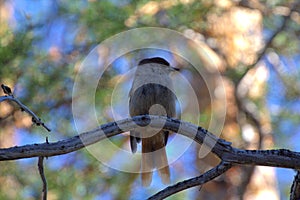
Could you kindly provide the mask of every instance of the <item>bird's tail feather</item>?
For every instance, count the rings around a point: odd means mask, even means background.
[[[165,184],[169,184],[170,182],[170,174],[167,157],[165,147],[163,147],[163,148],[154,152],[153,153],[154,160],[155,166],[158,170],[159,175],[161,178],[163,183]]]
[[[154,164],[151,151],[148,153],[144,152],[146,153],[142,153],[142,165],[141,163],[142,169],[142,182],[143,186],[149,186],[151,184],[152,180],[152,172],[154,168]],[[141,148],[144,149],[144,146]]]
[[[162,138],[160,134],[156,135],[151,138],[143,138],[142,141],[142,183],[144,186],[148,186],[151,184],[152,178],[152,172],[154,168],[158,169],[159,176],[161,177],[163,183],[166,184],[170,183],[170,173],[168,165],[167,155],[166,153],[164,140],[156,138],[154,137],[158,137]],[[161,148],[155,150],[154,148],[153,150],[153,145]],[[153,141],[155,141],[155,145],[153,143]]]

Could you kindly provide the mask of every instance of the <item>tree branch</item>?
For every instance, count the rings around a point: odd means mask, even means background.
[[[43,165],[44,157],[39,157],[38,160],[38,167],[39,173],[41,177],[43,183],[42,198],[43,200],[47,200],[47,181],[44,173],[44,169]]]
[[[224,161],[234,164],[249,165],[257,165],[279,167],[296,169],[300,169],[300,153],[284,149],[270,150],[244,150],[232,147],[231,143],[217,137],[203,128],[190,123],[162,116],[143,115],[108,123],[103,125],[102,125],[95,129],[61,141],[50,143],[43,143],[26,145],[0,149],[0,161],[11,160],[34,157],[48,157],[70,153],[109,137],[131,130],[139,126],[145,126],[149,125],[154,128],[158,128],[163,127],[163,129],[178,133],[192,139],[200,144],[204,143],[207,147],[212,149],[212,152]]]
[[[10,101],[14,102],[20,106],[21,110],[26,112],[27,113],[31,116],[32,116],[32,122],[36,124],[38,126],[42,126],[49,132],[52,130],[48,128],[41,120],[37,115],[26,106],[22,103],[16,98],[12,95],[8,95],[10,96],[0,96],[0,103],[4,101]]]
[[[8,148],[0,149],[0,161],[11,160],[34,157],[49,157],[69,153],[75,151],[104,139],[133,129],[139,126],[144,127],[148,125],[154,128],[158,128],[163,127],[163,129],[178,133],[190,138],[200,144],[205,144],[215,154],[222,160],[221,164],[212,170],[196,178],[187,181],[187,188],[202,184],[207,180],[218,176],[221,169],[226,171],[232,165],[257,165],[279,167],[296,169],[300,169],[300,153],[284,149],[272,150],[244,150],[232,147],[231,143],[217,137],[203,128],[190,123],[162,116],[143,115],[108,123],[101,126],[95,129],[64,140],[52,143],[47,142],[38,144],[33,144]],[[163,192],[163,195],[168,195],[172,192],[179,192],[179,189],[173,190],[175,186],[171,186],[172,190]],[[182,186],[178,184],[182,190],[186,188]]]
[[[297,171],[297,174],[295,175],[293,183],[291,188],[290,195],[290,200],[299,200],[300,198],[300,171]]]
[[[174,194],[189,188],[197,186],[202,185],[205,183],[210,181],[224,173],[232,167],[233,166],[229,163],[225,162],[221,162],[220,164],[210,170],[199,176],[186,180],[185,180],[174,185],[168,187],[162,190],[149,198],[147,199],[150,200],[156,200],[163,199]]]

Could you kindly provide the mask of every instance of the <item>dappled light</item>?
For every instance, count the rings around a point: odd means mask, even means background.
[[[0,90],[0,148],[26,148],[27,143],[33,148],[25,152],[30,153],[37,148],[34,158],[0,162],[0,199],[39,199],[43,196],[52,199],[143,199],[162,196],[171,191],[174,199],[286,199],[290,196],[300,196],[290,185],[297,183],[293,169],[279,170],[273,160],[262,166],[256,165],[262,158],[250,160],[252,155],[273,156],[277,153],[280,158],[285,159],[283,155],[298,155],[300,132],[299,124],[300,98],[300,12],[300,1],[251,1],[209,0],[118,1],[114,0],[36,1],[29,3],[25,1],[6,0],[0,2],[0,85],[4,84]],[[144,58],[163,58],[173,69],[169,76],[174,86],[171,91],[177,96],[174,104],[175,116],[167,122],[176,124],[180,120],[194,125],[189,134],[208,131],[215,135],[203,141],[186,137],[188,133],[177,127],[184,136],[170,131],[166,148],[170,171],[170,184],[165,186],[159,177],[159,171],[154,170],[150,187],[143,187],[140,175],[142,146],[137,142],[136,153],[131,154],[129,130],[122,132],[123,128],[133,127],[132,121],[121,121],[129,118],[130,92],[138,65]],[[239,151],[247,156],[247,165],[230,157]],[[166,113],[166,108],[157,103],[147,114]],[[147,126],[148,117],[132,120],[139,125]],[[197,177],[201,183],[191,179],[184,190],[182,181]],[[55,147],[56,142],[63,145],[55,154],[50,147]],[[49,143],[49,157],[38,154],[44,151]],[[97,133],[97,127],[106,124],[104,133]],[[154,75],[161,75],[159,70],[149,76],[149,85]],[[104,134],[116,134],[103,140]],[[224,148],[224,154],[218,153],[218,148]],[[74,146],[67,146],[69,139]],[[123,122],[118,124],[109,123],[115,121]],[[92,132],[79,135],[87,130]],[[214,179],[205,182],[207,177]],[[180,193],[175,189],[182,188]],[[89,147],[83,148],[83,143]]]

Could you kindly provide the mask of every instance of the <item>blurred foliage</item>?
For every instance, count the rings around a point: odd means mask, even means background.
[[[59,0],[48,2],[36,2],[29,4],[19,1],[8,0],[0,2],[0,82],[12,87],[15,95],[45,121],[53,129],[52,133],[46,133],[43,129],[32,125],[30,119],[26,121],[26,114],[20,114],[15,105],[0,103],[0,148],[44,141],[45,136],[49,137],[50,142],[76,135],[76,130],[71,111],[73,83],[82,60],[100,42],[123,31],[139,27],[150,26],[169,28],[184,33],[194,31],[191,35],[199,36],[201,42],[206,43],[226,63],[220,71],[232,89],[250,65],[257,64],[255,59],[263,47],[246,49],[241,47],[248,43],[241,40],[252,34],[256,38],[261,36],[264,41],[279,27],[286,10],[292,1],[277,0],[255,1],[212,1],[204,0],[198,1],[188,0],[140,1],[132,0],[120,1],[116,0],[88,1]],[[109,168],[100,163],[85,150],[66,155],[54,157],[45,160],[46,174],[48,182],[49,199],[109,199],[138,199],[149,196],[165,186],[155,185],[150,188],[142,188],[138,175],[121,172]],[[262,91],[258,96],[251,99],[261,112],[267,115],[264,111],[266,104],[277,102],[276,113],[271,119],[274,132],[279,139],[276,146],[290,147],[289,142],[285,145],[280,142],[283,137],[285,142],[299,131],[299,59],[300,45],[299,38],[300,22],[299,5],[287,25],[274,39],[268,50],[279,57],[296,58],[290,69],[286,69],[277,63],[269,62],[270,76],[275,77],[270,80],[270,84],[261,86]],[[42,188],[37,168],[37,159],[30,159],[26,161],[0,162],[0,199],[39,199]],[[111,121],[112,117],[108,111],[112,92],[116,84],[112,79],[119,73],[116,69],[105,73],[98,85],[98,89],[95,96],[99,121],[104,122]],[[240,24],[229,21],[219,24],[218,21],[222,19],[226,20],[235,15],[236,10],[244,15],[252,15],[251,11],[255,10],[255,15],[262,16],[262,21],[257,20],[254,27],[243,32],[238,29]],[[223,136],[241,146],[241,131],[235,114],[236,106],[229,107],[224,133],[232,130],[235,135]],[[184,163],[174,164],[174,180],[178,181],[195,175],[201,170],[197,168],[189,172]],[[171,199],[195,199],[199,193],[198,189],[178,193]],[[210,115],[211,103],[204,103],[200,120],[205,126]],[[112,141],[119,146],[126,145],[129,141],[124,137],[118,137]],[[194,164],[197,153],[193,151],[187,157]],[[202,85],[195,77],[191,76],[190,81],[197,85]],[[229,103],[234,102],[234,96],[229,94]],[[197,96],[206,96],[199,90]],[[254,54],[253,58],[249,61],[247,56]],[[257,37],[256,30],[262,35]],[[41,13],[35,10],[41,8]],[[243,38],[237,41],[238,36]],[[275,88],[280,83],[281,87]],[[214,187],[214,192],[219,191]],[[224,31],[228,25],[228,30]]]

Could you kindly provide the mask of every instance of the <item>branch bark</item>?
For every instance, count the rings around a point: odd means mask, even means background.
[[[200,144],[205,144],[215,154],[222,160],[221,164],[215,168],[198,177],[189,180],[176,186],[176,185],[167,188],[163,191],[163,195],[170,195],[185,189],[196,185],[200,185],[212,179],[221,174],[222,170],[228,170],[233,165],[257,165],[279,167],[295,169],[300,169],[300,153],[291,151],[286,149],[268,150],[245,150],[232,147],[231,143],[217,137],[203,128],[190,123],[162,116],[143,115],[104,124],[95,129],[64,140],[51,143],[46,141],[45,143],[33,144],[8,148],[0,149],[0,161],[11,160],[34,157],[49,157],[73,152],[104,139],[133,129],[139,126],[143,127],[148,125],[153,128],[158,128],[163,127],[163,129],[178,133],[190,138],[191,139]],[[180,187],[175,190],[176,187]]]
[[[230,142],[218,138],[210,132],[199,126],[194,125],[190,123],[162,116],[143,115],[112,122],[102,125],[95,129],[61,141],[26,145],[0,149],[0,161],[11,160],[35,157],[49,157],[73,152],[87,146],[95,143],[99,141],[133,129],[139,126],[145,126],[149,125],[154,128],[160,128],[181,134],[195,141],[200,144],[204,144],[209,148],[211,148],[212,152],[218,156],[222,161],[234,164],[249,165],[257,165],[279,167],[296,169],[300,169],[300,153],[291,151],[286,149],[268,150],[245,150],[232,147]]]
[[[32,122],[36,124],[37,126],[41,126],[40,125],[44,127],[48,132],[51,132],[51,129],[46,126],[37,115],[26,106],[20,101],[12,95],[8,95],[10,96],[1,96],[0,98],[0,102],[7,101],[11,101],[16,103],[21,109],[23,111],[29,114],[32,118]]]
[[[300,171],[297,171],[297,174],[295,175],[293,183],[291,187],[290,196],[290,200],[299,200],[300,198]]]
[[[221,163],[212,169],[197,177],[192,178],[187,180],[185,180],[174,185],[168,187],[162,190],[149,198],[147,199],[150,200],[156,200],[163,199],[176,193],[192,187],[198,186],[210,181],[224,173],[232,167],[233,166],[229,163],[225,162],[221,162]]]
[[[43,200],[47,200],[47,182],[44,172],[44,167],[43,165],[44,157],[39,157],[38,160],[38,167],[39,173],[41,177],[43,183],[42,198]]]

